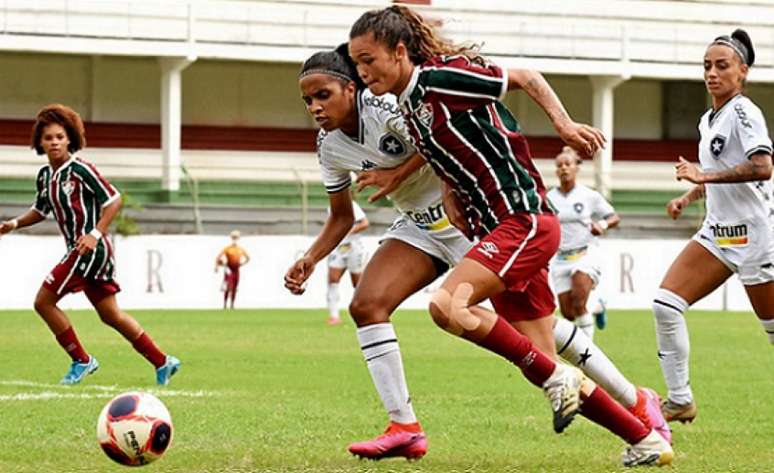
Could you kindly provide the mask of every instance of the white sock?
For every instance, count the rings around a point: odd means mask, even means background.
[[[395,332],[391,323],[381,323],[358,328],[356,334],[373,381],[391,421],[404,424],[417,422],[408,391],[399,347]]]
[[[576,317],[574,321],[575,325],[583,331],[590,340],[594,339],[593,338],[595,328],[593,316],[589,313],[585,313],[584,315]]]
[[[561,317],[556,317],[556,323],[554,327],[554,335],[558,355],[579,368],[596,383],[601,386],[617,401],[626,408],[634,406],[637,402],[636,387],[628,381],[599,347],[594,344],[575,324]]]
[[[329,281],[327,291],[327,302],[330,318],[339,318],[339,283],[330,283]]]
[[[680,296],[666,289],[659,288],[654,299],[653,308],[655,318],[659,360],[668,390],[668,399],[677,404],[683,405],[693,402],[693,397],[689,381],[689,361],[690,343],[686,324],[683,313],[688,307],[688,303]]]
[[[770,319],[766,320],[762,319],[759,319],[764,329],[768,336],[770,343],[774,345],[774,319]]]

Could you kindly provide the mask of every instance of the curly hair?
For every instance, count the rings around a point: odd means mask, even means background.
[[[418,13],[408,7],[400,5],[394,5],[381,10],[374,10],[364,13],[353,25],[350,31],[350,39],[370,33],[374,34],[374,39],[383,43],[393,51],[400,41],[406,46],[412,63],[421,64],[436,56],[445,55],[463,55],[472,61],[482,65],[486,63],[485,59],[479,55],[480,45],[468,43],[462,44],[455,44],[442,38],[431,24]]]
[[[45,154],[41,141],[44,129],[51,124],[57,124],[63,127],[69,139],[68,152],[73,154],[86,146],[85,130],[83,122],[79,114],[69,107],[61,104],[49,104],[41,109],[36,116],[36,120],[32,129],[31,147],[40,155]]]

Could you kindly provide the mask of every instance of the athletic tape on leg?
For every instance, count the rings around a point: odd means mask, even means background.
[[[454,294],[450,294],[446,289],[440,288],[435,292],[431,298],[431,304],[435,305],[438,310],[443,315],[445,324],[443,328],[452,333],[459,334],[463,331],[474,331],[480,326],[481,320],[470,311],[468,307],[468,302],[473,292],[473,287],[468,283],[462,283],[455,289]]]

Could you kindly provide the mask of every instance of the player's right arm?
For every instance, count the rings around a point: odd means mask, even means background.
[[[36,196],[35,201],[29,210],[20,216],[10,220],[0,223],[0,235],[8,233],[18,228],[34,225],[45,219],[47,214],[51,212],[50,202],[46,196],[47,188],[46,174],[50,172],[48,166],[44,166],[38,172],[36,179]]]
[[[0,235],[6,234],[18,228],[20,228],[33,225],[45,219],[45,216],[38,211],[33,209],[30,209],[22,215],[10,220],[4,221],[0,224]]]
[[[214,271],[217,272],[219,268],[219,267],[223,265],[223,260],[225,257],[225,249],[220,252],[216,258]]]
[[[303,294],[305,289],[304,284],[311,275],[317,263],[333,251],[350,231],[354,223],[354,216],[351,192],[348,187],[334,193],[329,193],[330,213],[320,233],[305,254],[290,267],[284,278],[286,288],[295,295]]]
[[[368,202],[372,203],[396,190],[409,176],[426,164],[425,160],[419,153],[415,153],[408,159],[394,168],[376,169],[361,172],[356,179],[357,186],[355,192],[360,192],[367,187],[372,186],[376,187],[377,191],[368,198]]]
[[[695,186],[681,196],[670,201],[667,205],[667,213],[674,221],[680,216],[682,212],[688,205],[694,201],[704,198],[705,194],[705,188],[703,184],[700,184]]]
[[[606,139],[600,130],[588,125],[572,120],[561,101],[543,75],[536,71],[524,69],[508,69],[507,74],[507,90],[523,89],[532,99],[538,105],[543,109],[562,140],[577,151],[590,157],[605,145]]]

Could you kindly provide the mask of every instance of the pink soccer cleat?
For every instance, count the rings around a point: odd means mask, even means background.
[[[404,457],[410,460],[420,459],[426,454],[428,446],[426,437],[419,423],[407,424],[402,424],[391,422],[383,434],[371,440],[350,444],[348,449],[352,454],[361,458],[376,460],[389,457]]]
[[[671,430],[661,410],[661,400],[659,395],[653,390],[649,388],[639,387],[637,390],[637,404],[628,410],[637,417],[646,427],[654,429],[659,435],[671,445],[672,443],[672,435]]]

